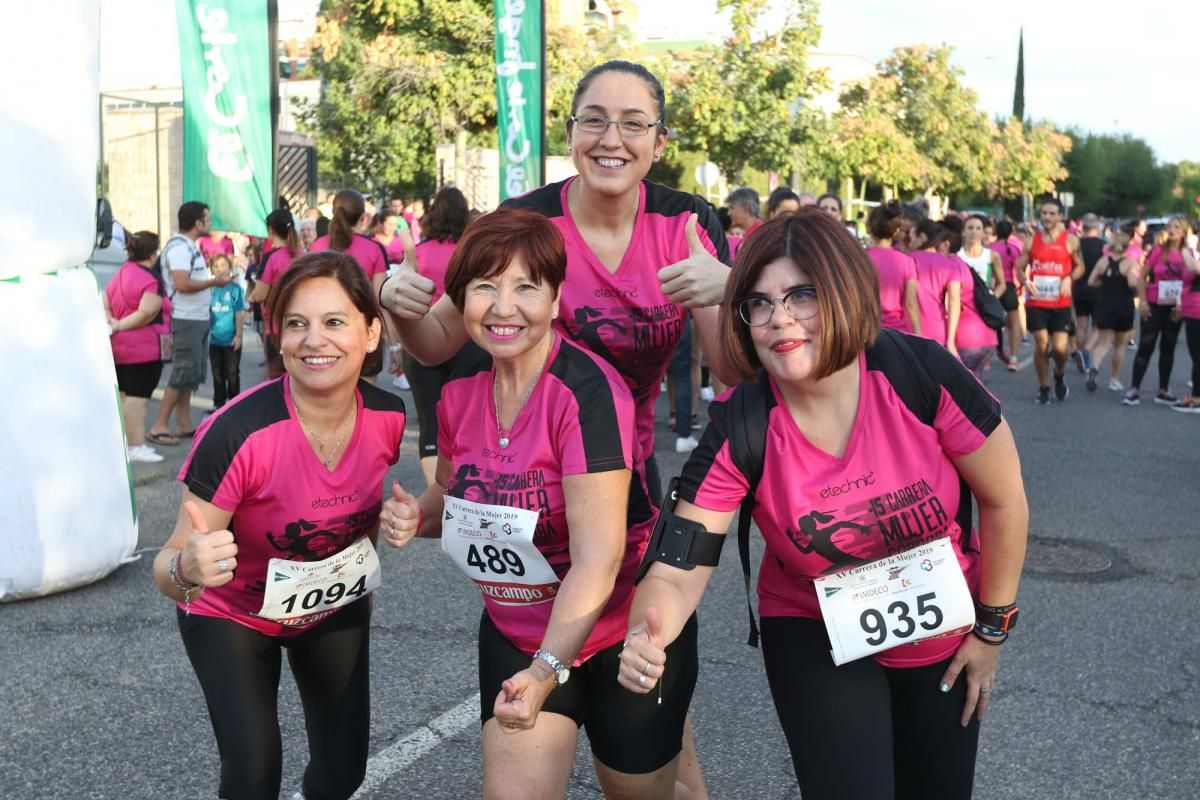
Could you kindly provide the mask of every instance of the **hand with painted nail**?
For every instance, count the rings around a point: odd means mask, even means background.
[[[961,676],[966,682],[966,698],[960,721],[965,728],[973,715],[981,721],[986,712],[995,683],[1002,645],[991,645],[981,641],[973,635],[968,635],[964,639],[943,676],[939,687],[942,692],[949,692]]]

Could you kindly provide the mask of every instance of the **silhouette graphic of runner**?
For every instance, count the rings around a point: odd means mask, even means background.
[[[471,489],[475,489],[478,495],[475,502],[488,502],[487,484],[479,480],[471,480],[481,475],[479,468],[473,464],[468,463],[461,466],[454,477],[453,486],[449,491],[450,495],[459,499],[470,500],[468,493]]]
[[[832,542],[832,534],[839,530],[849,528],[868,535],[871,528],[852,521],[836,521],[830,512],[814,511],[798,519],[799,532],[787,527],[786,531],[798,550],[803,553],[815,552],[831,563],[824,573],[831,573],[869,562],[867,560],[841,550]],[[818,524],[830,523],[834,523],[823,528],[818,528]]]
[[[614,366],[618,366],[618,359],[607,347],[600,335],[600,329],[606,326],[612,327],[620,333],[626,333],[625,326],[603,316],[602,311],[586,306],[582,306],[575,311],[574,321],[578,329],[575,337],[584,343],[592,353],[603,358]]]

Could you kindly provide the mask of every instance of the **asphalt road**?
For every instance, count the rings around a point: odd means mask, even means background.
[[[1090,395],[1072,367],[1068,376],[1073,392],[1066,404],[1034,406],[1032,367],[1011,375],[996,365],[986,376],[1016,433],[1031,510],[1031,551],[1021,591],[1022,619],[1005,652],[991,711],[983,727],[975,796],[984,800],[1040,798],[1194,798],[1200,795],[1200,706],[1192,700],[1200,675],[1200,644],[1192,619],[1200,586],[1200,418],[1150,404],[1125,409],[1104,387]],[[173,525],[180,491],[173,477],[184,455],[183,448],[166,449],[167,463],[135,466],[143,557],[98,583],[72,592],[0,607],[0,798],[154,798],[215,795],[218,761],[202,695],[182,650],[171,606],[152,586],[152,556]],[[419,541],[403,551],[383,550],[385,585],[377,592],[372,635],[372,758],[362,798],[451,798],[479,796],[481,777],[474,640],[481,603],[476,591],[431,541]],[[746,622],[739,567],[731,553],[718,570],[700,611],[702,670],[693,708],[699,753],[713,798],[798,798],[788,755],[769,697],[758,651],[745,646]],[[280,700],[285,752],[283,798],[299,788],[307,747],[295,686],[285,668]],[[568,797],[600,797],[584,736]],[[393,476],[412,490],[423,485],[415,459],[415,416]],[[659,459],[667,476],[682,465],[661,422]],[[1190,363],[1181,343],[1174,386],[1182,395]],[[258,378],[258,352],[249,349],[242,362],[247,384]]]

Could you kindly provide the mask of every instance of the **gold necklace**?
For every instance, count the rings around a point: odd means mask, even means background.
[[[344,430],[346,419],[352,419],[356,416],[357,406],[356,401],[352,406],[350,411],[331,435],[326,438],[331,438],[337,433],[337,441],[326,457],[326,441],[319,437],[311,427],[305,421],[300,411],[299,406],[293,391],[292,396],[293,404],[298,420],[305,431],[313,440],[316,444],[318,449],[318,457],[328,471],[335,456],[341,447],[345,437]]]

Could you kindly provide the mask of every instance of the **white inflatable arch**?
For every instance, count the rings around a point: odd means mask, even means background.
[[[0,171],[6,187],[0,195],[0,318],[0,502],[5,523],[0,529],[0,601],[38,596],[92,582],[112,572],[131,556],[137,541],[136,503],[126,454],[112,357],[95,276],[83,267],[95,241],[96,178],[99,153],[99,0],[46,0],[32,4],[15,4],[5,12],[9,31],[54,31],[54,57],[46,59],[46,39],[38,35],[14,35],[0,53],[0,74],[16,76],[0,94]]]

